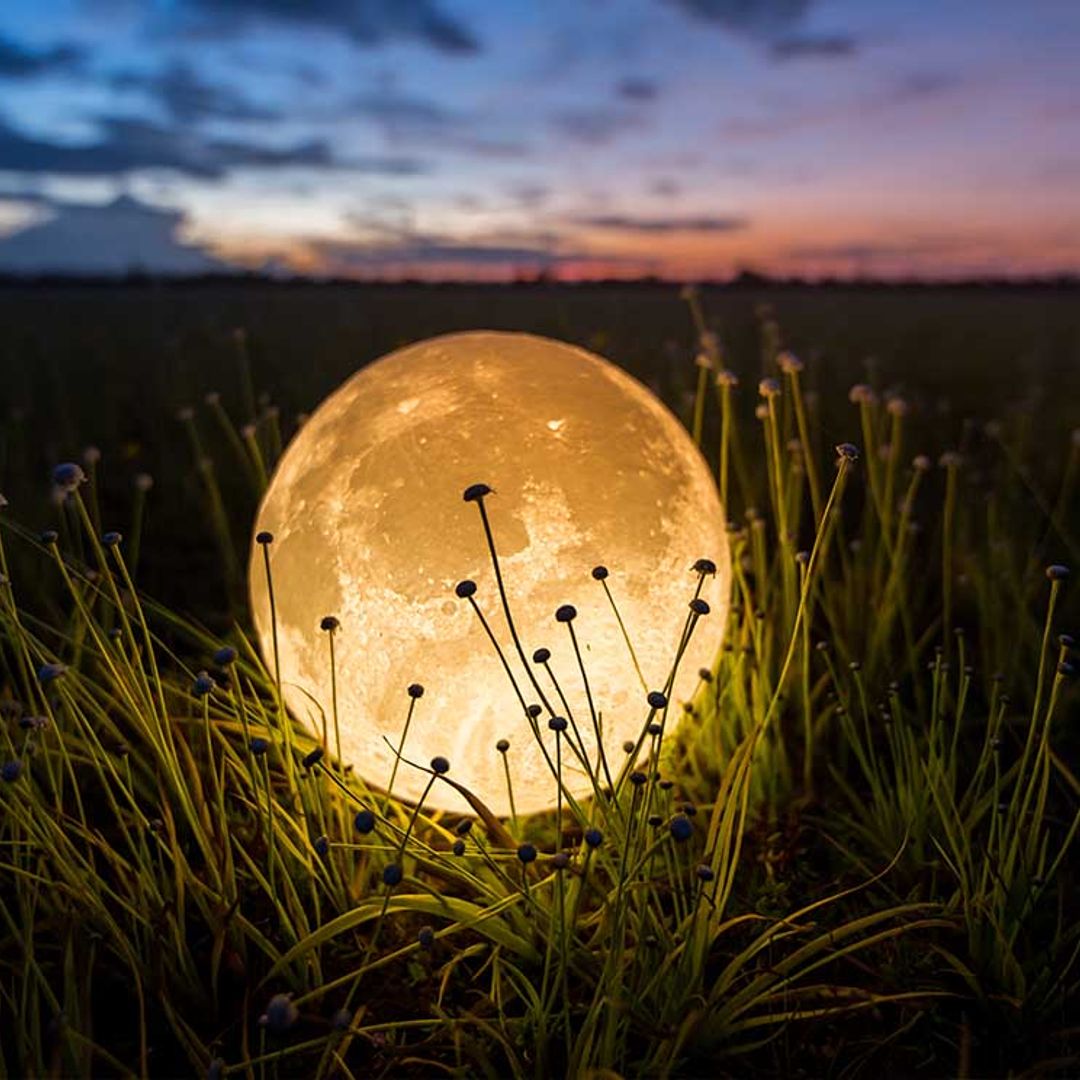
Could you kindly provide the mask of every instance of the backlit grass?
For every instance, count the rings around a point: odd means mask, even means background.
[[[1077,565],[1079,436],[1042,427],[1034,411],[913,427],[915,403],[869,376],[838,404],[813,391],[815,363],[783,349],[784,325],[762,308],[752,349],[730,347],[702,298],[687,292],[695,349],[678,354],[687,398],[673,401],[714,467],[729,512],[735,584],[726,628],[688,606],[686,632],[725,641],[683,717],[662,686],[641,695],[641,738],[604,764],[577,753],[574,723],[590,723],[587,703],[524,713],[551,755],[553,796],[569,757],[590,768],[595,796],[582,803],[562,792],[551,816],[497,820],[471,792],[476,817],[459,819],[395,801],[392,777],[361,777],[337,761],[333,704],[318,738],[288,722],[271,658],[252,649],[240,589],[249,517],[291,427],[270,402],[259,405],[247,338],[233,338],[246,402],[230,412],[213,389],[196,386],[170,432],[201,518],[192,527],[218,550],[215,610],[168,608],[137,587],[153,501],[171,495],[140,480],[119,519],[101,484],[109,451],[53,470],[55,505],[45,533],[14,505],[0,509],[3,776],[0,793],[0,1066],[17,1075],[736,1075],[854,1075],[871,1069],[944,1075],[1075,1071],[1080,1063],[1075,1019],[1080,949],[1076,840],[1080,809],[1069,564]],[[13,465],[33,454],[9,424],[3,485],[30,486]],[[431,784],[455,783],[453,760],[412,761],[406,751],[395,768],[425,770]],[[320,628],[330,668],[343,627],[329,611]],[[401,687],[401,724],[424,705],[422,686]],[[496,595],[476,598],[491,619],[507,617]],[[462,619],[475,617],[470,589],[457,587]],[[687,603],[708,565],[686,568]],[[514,756],[513,743],[474,751]]]

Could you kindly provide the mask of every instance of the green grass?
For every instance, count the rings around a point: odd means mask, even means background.
[[[669,293],[387,291],[367,307],[367,354],[384,346],[381,317],[404,339],[468,324],[516,325],[590,343],[657,385],[714,463],[731,522],[734,600],[725,628],[691,615],[686,630],[725,641],[679,726],[665,697],[643,702],[636,750],[593,777],[596,796],[543,817],[497,820],[473,794],[473,820],[401,804],[335,760],[332,716],[321,745],[284,715],[272,661],[251,647],[241,585],[253,507],[299,412],[357,364],[340,343],[358,330],[345,293],[87,293],[24,295],[7,343],[13,362],[0,462],[0,666],[4,776],[0,787],[0,1067],[6,1075],[645,1075],[1074,1074],[1080,1067],[1077,722],[1080,710],[1068,632],[1079,610],[1061,563],[1078,565],[1080,452],[1075,413],[1076,319],[1058,294],[780,294],[763,298]],[[61,500],[47,502],[47,467],[98,441]],[[94,386],[107,366],[142,387]],[[561,756],[575,753],[571,729],[556,738]],[[296,366],[292,344],[306,340],[312,355]],[[402,692],[402,718],[425,702]],[[852,360],[879,341],[876,364]],[[455,781],[426,763],[433,784]],[[66,314],[46,327],[46,303]],[[331,664],[337,629],[323,632]]]

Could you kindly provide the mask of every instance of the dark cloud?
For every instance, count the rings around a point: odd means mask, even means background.
[[[627,100],[640,102],[655,100],[659,94],[659,86],[655,81],[640,77],[628,77],[619,81],[615,88],[618,96]]]
[[[324,140],[313,140],[284,147],[273,147],[241,140],[205,138],[194,133],[127,118],[105,117],[99,121],[100,137],[94,142],[78,145],[62,144],[23,135],[0,119],[0,171],[85,176],[119,176],[145,169],[164,169],[199,178],[217,179],[236,168],[272,169],[289,167],[336,168],[394,176],[411,175],[425,171],[423,163],[408,157],[366,157],[337,160]]]
[[[85,51],[79,47],[71,44],[61,44],[48,49],[37,50],[21,45],[7,37],[0,36],[0,78],[11,79],[25,79],[79,70],[86,57]]]
[[[478,271],[497,275],[522,270],[545,270],[577,264],[630,263],[637,269],[649,261],[567,247],[559,233],[551,231],[531,231],[489,230],[464,238],[436,232],[416,230],[407,225],[393,226],[383,218],[366,219],[361,215],[351,215],[350,224],[369,235],[367,239],[315,240],[308,245],[310,251],[328,274],[385,274],[433,273],[448,275]]]
[[[480,48],[478,40],[467,26],[444,12],[435,0],[181,0],[178,8],[210,24],[210,28],[222,33],[241,31],[250,21],[262,21],[304,24],[340,32],[359,45],[378,46],[396,39],[414,39],[444,53],[465,55],[477,53]]]
[[[637,127],[641,124],[636,114],[598,107],[564,110],[551,117],[551,125],[559,132],[577,142],[592,145],[607,145],[620,133]]]
[[[842,59],[854,56],[857,52],[857,42],[852,36],[839,34],[832,35],[798,35],[780,38],[770,45],[770,53],[776,60],[822,59]]]
[[[190,275],[230,269],[227,265],[196,246],[182,242],[177,235],[186,218],[181,212],[148,205],[125,195],[105,205],[50,203],[50,217],[0,239],[0,272],[26,274],[56,273],[105,275],[122,274],[135,270],[164,274]]]
[[[680,232],[703,232],[716,233],[738,231],[747,227],[747,220],[737,216],[691,216],[643,218],[612,214],[605,214],[574,218],[574,223],[584,227],[643,234],[656,234]]]
[[[265,122],[280,119],[281,113],[256,104],[239,91],[224,85],[205,81],[188,63],[175,63],[161,72],[153,73],[126,71],[115,74],[111,81],[113,87],[123,90],[133,89],[145,93],[155,100],[172,120],[181,123],[195,123],[206,120],[251,121]]]
[[[427,150],[438,148],[462,152],[475,157],[512,160],[528,156],[528,144],[517,137],[509,138],[484,132],[483,123],[475,116],[449,110],[434,100],[401,95],[391,90],[381,90],[353,98],[348,107],[349,114],[366,118],[378,125],[387,139],[399,145],[421,147]]]
[[[716,24],[728,30],[752,36],[769,38],[788,32],[804,18],[811,5],[811,0],[666,0],[673,6],[696,18]]]

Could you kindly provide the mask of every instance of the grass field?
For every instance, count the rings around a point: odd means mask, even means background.
[[[0,292],[0,707],[0,1067],[6,1075],[641,1076],[1074,1075],[1080,1068],[1080,860],[1080,703],[1074,671],[1080,609],[1067,567],[1080,565],[1080,311],[1075,290],[714,290],[682,297],[672,288],[326,288],[219,285],[6,289]],[[244,581],[253,515],[266,477],[301,416],[357,367],[398,345],[445,331],[480,327],[538,332],[593,347],[653,387],[697,437],[724,494],[736,571],[725,642],[675,737],[663,735],[674,702],[641,701],[642,751],[587,803],[562,802],[559,820],[451,819],[388,800],[287,721],[272,669],[249,644]]]

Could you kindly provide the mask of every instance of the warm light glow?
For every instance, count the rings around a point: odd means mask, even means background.
[[[503,612],[477,503],[463,500],[464,489],[481,482],[495,491],[485,499],[513,619],[530,669],[556,714],[567,714],[547,670],[531,658],[543,646],[590,758],[597,760],[593,721],[568,626],[554,619],[560,605],[574,605],[576,633],[612,772],[625,762],[624,741],[638,738],[648,714],[646,691],[664,688],[700,576],[690,568],[702,556],[716,562],[717,574],[702,578],[701,596],[712,608],[698,623],[678,671],[665,731],[670,732],[718,648],[725,619],[730,570],[724,519],[710,471],[679,421],[647,389],[617,367],[580,348],[530,335],[477,331],[443,336],[404,348],[360,370],[322,404],[288,447],[259,511],[256,531],[269,530],[284,698],[291,711],[321,735],[324,709],[333,750],[329,645],[319,621],[328,614],[341,620],[335,638],[341,755],[372,785],[386,787],[407,711],[409,684],[422,684],[402,755],[426,767],[435,754],[449,758],[450,774],[503,816],[511,812],[498,740],[505,737],[518,814],[553,807],[557,790],[511,682],[469,601],[454,593],[463,578],[477,582],[476,597],[528,704],[542,701],[516,650]],[[255,627],[269,666],[274,652],[262,550],[256,547],[250,566]],[[404,798],[418,799],[430,775],[402,763],[393,790]],[[602,583],[590,573],[599,564],[610,570],[607,582],[629,634],[645,682],[639,677]],[[563,742],[564,780],[576,797],[590,794],[589,780]],[[465,811],[461,797],[440,781],[427,798],[432,806]],[[556,741],[545,710],[537,723],[553,758]]]

